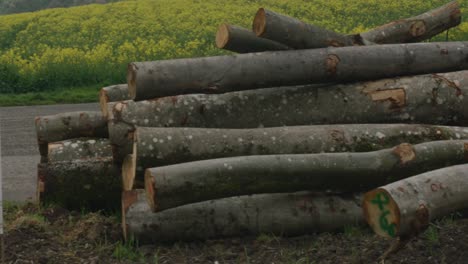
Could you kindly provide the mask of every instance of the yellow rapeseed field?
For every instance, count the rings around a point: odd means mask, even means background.
[[[447,3],[447,0],[316,0],[166,0],[140,0],[120,2],[104,5],[92,5],[63,9],[52,9],[31,13],[0,16],[0,93],[13,92],[42,91],[59,87],[67,87],[100,83],[105,84],[125,82],[126,64],[131,61],[142,61],[228,54],[214,46],[214,36],[219,24],[226,22],[250,28],[253,17],[259,7],[264,7],[341,33],[356,33],[390,21],[420,14],[425,11]],[[464,22],[458,28],[449,30],[449,40],[468,40],[468,22]],[[446,36],[443,34],[430,41],[445,40]],[[466,7],[467,2],[464,1],[460,3]]]

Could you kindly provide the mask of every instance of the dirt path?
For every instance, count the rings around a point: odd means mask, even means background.
[[[36,116],[56,114],[61,112],[80,111],[99,111],[98,104],[94,103],[90,104],[76,104],[58,105],[36,106],[14,107],[0,107],[1,170],[3,179],[3,199],[9,201],[22,201],[34,199],[36,188],[36,178],[37,164],[40,160],[37,147],[34,120]]]

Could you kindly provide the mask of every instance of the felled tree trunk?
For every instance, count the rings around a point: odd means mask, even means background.
[[[247,53],[268,51],[285,50],[292,49],[287,46],[271,40],[257,37],[252,31],[241,27],[227,24],[223,24],[219,26],[216,36],[216,45],[218,48],[227,50],[239,53]]]
[[[134,137],[135,125],[124,122],[109,121],[108,125],[109,129],[109,137],[111,144],[112,151],[112,155],[113,159],[116,164],[122,164],[123,161],[126,155],[133,153],[133,147]]]
[[[424,173],[416,176],[392,183],[369,192],[365,195],[363,203],[363,209],[365,218],[376,234],[385,237],[401,237],[417,235],[426,229],[431,221],[462,209],[468,208],[468,165],[458,165]],[[468,150],[468,143],[465,148]]]
[[[226,157],[254,155],[314,153],[329,152],[362,152],[379,150],[392,147],[401,143],[410,143],[414,144],[437,140],[462,139],[468,139],[468,128],[421,125],[397,124],[351,124],[347,125],[328,125],[283,127],[248,129],[214,129],[192,128],[158,128],[138,127],[135,132],[135,141],[133,145],[132,155],[123,161],[123,182],[127,189],[133,189],[135,179],[139,184],[144,181],[144,169],[186,162]],[[136,188],[144,186],[136,184]]]
[[[130,99],[128,91],[128,85],[126,84],[121,84],[117,85],[114,85],[106,87],[105,87],[100,90],[99,97],[100,106],[102,114],[106,119],[108,114],[107,108],[107,104],[110,102],[114,102],[128,100]]]
[[[224,237],[249,235],[270,234],[290,236],[319,232],[331,231],[345,227],[362,223],[362,210],[360,206],[360,198],[353,196],[336,196],[303,192],[287,194],[265,194],[227,198],[183,206],[158,213],[153,213],[148,206],[145,195],[143,190],[133,190],[123,193],[122,202],[122,220],[123,232],[127,239],[132,238],[136,239],[140,244],[187,240],[200,240]]]
[[[79,138],[77,139],[73,139],[50,143],[48,145],[48,153],[47,157],[49,162],[55,162],[71,160],[89,159],[107,157],[112,157],[111,145],[109,139],[99,138]]]
[[[363,47],[349,47],[255,53],[241,54],[230,56],[225,56],[145,62],[135,62],[129,64],[127,77],[130,96],[135,100],[140,100],[191,93],[223,93],[235,91],[281,86],[320,83],[370,80],[397,76],[463,70],[468,68],[468,62],[464,59],[468,51],[468,42],[445,42],[443,43],[427,43],[388,45],[379,45]]]
[[[351,36],[338,33],[313,25],[305,23],[295,18],[285,16],[263,8],[260,8],[256,14],[252,26],[256,36],[274,41],[291,47],[295,49],[309,49],[322,48],[332,46],[337,47],[358,45],[362,45],[359,38],[356,39]]]
[[[108,137],[107,121],[100,112],[95,112],[89,111],[87,112],[75,112],[63,113],[55,115],[36,117],[35,122],[37,137],[41,156],[45,157],[48,153],[48,143],[53,142],[82,137],[87,137],[104,138]]]
[[[365,41],[379,44],[404,43],[417,42],[432,38],[434,36],[460,24],[461,22],[461,12],[459,3],[457,1],[453,1],[443,6],[420,15],[406,19],[397,20],[364,33],[360,33],[360,37]]]
[[[433,74],[340,85],[291,87],[263,89],[214,95],[195,94],[161,98],[143,102],[125,101],[110,105],[115,126],[119,129],[113,129],[109,123],[110,137],[116,153],[120,153],[116,159],[122,161],[126,155],[132,153],[133,136],[134,126],[157,127],[195,127],[218,128],[248,128],[328,124],[399,123],[418,123],[448,125],[468,125],[468,70],[443,74]]]
[[[363,33],[355,35],[345,35],[324,29],[317,26],[305,23],[297,19],[282,15],[263,8],[259,9],[253,21],[253,30],[257,36],[268,39],[287,45],[296,49],[303,49],[322,48],[330,46],[346,46],[361,45],[384,44],[417,42],[428,39],[442,32],[460,24],[461,20],[461,12],[459,4],[455,1],[440,7],[429,11],[423,14],[410,18],[397,20]]]
[[[147,169],[145,175],[145,187],[152,211],[159,211],[190,203],[233,196],[263,193],[290,192],[304,190],[313,190],[317,191],[330,190],[342,192],[363,190],[434,169],[442,168],[449,164],[454,165],[468,162],[468,141],[436,141],[414,145],[403,143],[392,149],[387,149],[373,152],[355,153],[286,154],[280,155],[245,156],[198,161]]]
[[[96,210],[110,210],[117,209],[118,205],[115,201],[120,199],[121,191],[121,180],[119,167],[114,165],[111,158],[95,158],[84,160],[73,160],[39,164],[38,169],[38,201],[45,203],[49,203],[58,204],[68,209],[72,209],[79,210],[83,209]]]

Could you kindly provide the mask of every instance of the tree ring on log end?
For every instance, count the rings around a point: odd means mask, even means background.
[[[136,153],[132,153],[134,154],[130,154],[125,157],[122,166],[122,185],[123,191],[129,191],[133,189],[135,176],[136,164]]]
[[[107,92],[105,89],[101,89],[99,93],[99,102],[101,111],[105,119],[106,118],[107,120],[108,115],[107,102],[108,104],[109,98],[107,94]]]
[[[123,191],[122,194],[121,202],[122,210],[122,227],[123,235],[126,242],[128,238],[128,234],[127,230],[128,228],[126,224],[126,215],[131,205],[138,201],[138,191],[136,190],[131,190],[129,191]]]
[[[223,24],[221,25],[220,25],[216,34],[216,38],[215,42],[217,47],[222,49],[223,48],[226,46],[230,38],[230,32],[229,27],[227,24]]]
[[[259,37],[265,34],[266,28],[266,13],[264,8],[260,8],[257,12],[254,18],[253,25],[253,30],[257,37],[258,36]]]
[[[156,201],[155,201],[157,193],[156,194],[157,190],[155,187],[155,184],[153,175],[151,174],[150,170],[147,169],[145,172],[145,189],[148,203],[152,211],[156,212],[158,210]]]
[[[136,97],[136,81],[137,75],[136,77],[137,68],[135,64],[133,63],[129,63],[127,69],[127,80],[129,95],[131,99],[135,99]]]
[[[394,238],[398,235],[400,227],[400,212],[398,207],[396,203],[388,192],[382,188],[378,188],[365,194],[362,205],[363,209],[364,217],[367,222],[374,231],[378,235],[389,238]]]

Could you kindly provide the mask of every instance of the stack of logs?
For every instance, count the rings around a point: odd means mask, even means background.
[[[468,127],[468,91],[468,42],[401,44],[426,40],[461,23],[460,7],[456,1],[413,18],[399,20],[356,35],[343,35],[261,8],[254,18],[253,31],[226,24],[220,26],[216,36],[216,46],[242,54],[226,56],[129,63],[127,77],[128,83],[102,88],[100,95],[101,112],[77,112],[37,118],[36,123],[40,151],[43,158],[38,171],[38,194],[41,200],[76,208],[116,209],[121,194],[122,225],[125,237],[137,239],[141,243],[198,239],[266,233],[293,235],[338,229],[367,221],[376,233],[388,237],[397,237],[421,232],[431,220],[468,206],[468,164]]]

